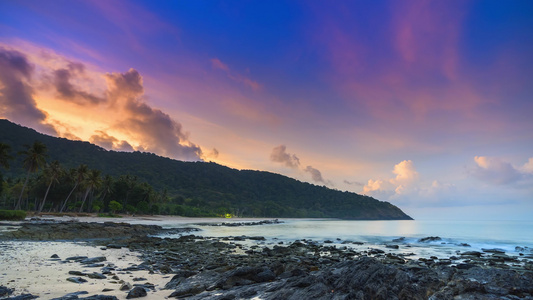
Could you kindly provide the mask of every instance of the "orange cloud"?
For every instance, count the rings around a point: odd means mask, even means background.
[[[153,107],[146,101],[142,77],[136,70],[132,69],[124,73],[109,73],[87,72],[87,66],[80,62],[75,62],[51,52],[41,50],[39,54],[32,53],[28,56],[17,50],[6,50],[0,47],[0,79],[2,88],[0,96],[0,114],[14,121],[40,129],[39,125],[55,135],[60,134],[65,137],[89,140],[109,149],[130,151],[135,150],[148,151],[174,158],[186,160],[201,160],[203,156],[201,148],[189,140],[189,134],[183,130],[182,125],[162,110]],[[96,83],[104,84],[95,90],[103,90],[101,94],[93,94],[86,90]],[[29,61],[29,57],[34,58],[35,68]],[[106,78],[102,83],[101,78]]]

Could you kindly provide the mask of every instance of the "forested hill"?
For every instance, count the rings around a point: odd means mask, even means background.
[[[11,155],[16,158],[10,162],[11,168],[7,170],[1,170],[5,178],[23,178],[27,173],[22,167],[22,157],[15,154],[24,149],[24,145],[30,145],[37,141],[44,143],[48,150],[47,162],[58,160],[64,168],[73,168],[85,163],[89,168],[101,170],[103,174],[107,174],[116,177],[127,174],[136,176],[139,181],[145,181],[157,191],[166,190],[171,202],[182,203],[185,198],[188,205],[212,210],[225,208],[244,216],[267,217],[321,217],[368,220],[389,219],[412,219],[397,207],[389,203],[354,193],[335,190],[303,182],[274,173],[259,171],[233,169],[213,163],[201,162],[184,162],[163,157],[148,153],[135,152],[131,153],[110,151],[89,143],[48,136],[31,129],[17,125],[6,120],[0,120],[0,143],[11,145]]]

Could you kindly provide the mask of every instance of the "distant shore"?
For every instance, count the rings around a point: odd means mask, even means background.
[[[44,216],[40,219],[23,226],[5,226],[9,230],[0,232],[0,297],[6,297],[1,291],[11,291],[11,295],[31,294],[44,299],[53,299],[69,295],[70,299],[82,299],[89,296],[102,295],[100,299],[125,299],[130,294],[146,295],[146,299],[159,299],[170,297],[193,299],[326,299],[356,299],[360,298],[385,299],[451,299],[459,296],[463,299],[533,299],[533,260],[529,258],[517,259],[495,250],[491,252],[464,251],[453,257],[441,258],[432,257],[413,259],[408,255],[393,254],[377,249],[357,251],[349,247],[307,240],[271,243],[260,236],[203,237],[198,229],[188,227],[172,229],[176,239],[153,235],[169,233],[165,228],[141,223],[168,222],[168,217],[140,216],[111,219],[92,216]],[[196,223],[194,218],[171,217],[172,221],[187,224]],[[226,219],[202,219],[203,222],[225,223]],[[238,221],[259,221],[256,219],[238,219]]]

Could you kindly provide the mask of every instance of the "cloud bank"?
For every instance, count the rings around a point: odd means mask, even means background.
[[[177,159],[193,161],[204,159],[201,147],[190,141],[189,136],[180,123],[161,110],[153,107],[146,101],[142,76],[138,71],[132,68],[126,72],[88,74],[86,65],[80,62],[74,62],[56,54],[43,51],[45,58],[32,64],[27,55],[18,50],[0,48],[0,116],[37,129],[45,133],[67,137],[78,137],[77,130],[93,131],[88,140],[107,149],[123,151],[147,151]],[[46,95],[46,91],[52,91],[50,102],[63,101],[64,105],[58,104],[61,114],[68,114],[73,121],[88,115],[96,116],[103,127],[79,128],[68,123],[38,107],[38,101],[35,95]],[[103,93],[89,92],[91,85],[103,78],[105,79],[100,87]],[[70,105],[78,106],[70,111],[63,109]],[[37,74],[35,64],[40,70]],[[60,135],[60,129],[65,132]]]

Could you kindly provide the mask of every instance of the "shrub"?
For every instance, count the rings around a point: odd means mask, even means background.
[[[8,220],[12,221],[19,220],[24,220],[26,217],[26,211],[18,210],[0,210],[0,220]]]

